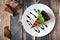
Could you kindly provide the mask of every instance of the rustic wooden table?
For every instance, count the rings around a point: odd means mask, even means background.
[[[23,1],[23,6],[24,4],[23,8],[22,8],[19,10],[20,16],[21,17],[17,16],[11,17],[11,30],[12,36],[11,40],[60,40],[60,29],[59,31],[60,27],[60,18],[59,20],[60,14],[60,0],[11,0],[13,1],[17,1],[18,3],[22,3]],[[28,34],[24,29],[22,24],[21,23],[19,27],[17,24],[20,19],[21,22],[21,18],[25,9],[31,5],[37,3],[41,3],[46,5],[50,7],[53,11],[55,15],[56,21],[55,26],[52,32],[47,35],[43,37],[35,37]]]
[[[15,40],[60,40],[60,30],[59,32],[60,26],[60,17],[59,19],[60,15],[60,11],[59,13],[60,9],[60,0],[14,0],[20,3],[21,2],[23,2],[24,6],[22,9],[24,9],[21,11],[23,11],[21,15],[20,15],[21,17],[23,13],[26,8],[33,4],[37,3],[41,3],[46,5],[50,7],[53,11],[55,15],[56,21],[55,26],[52,32],[47,35],[43,37],[35,37],[30,35],[24,30],[23,26],[19,25],[21,26],[19,27],[16,25],[15,25],[18,19],[18,16],[12,17],[11,21],[12,19],[11,24],[12,24],[11,27],[13,26],[13,31],[12,31],[14,35],[12,35],[12,39]],[[14,33],[15,31],[15,35]],[[16,26],[16,27],[15,28],[15,26]],[[11,30],[12,30],[12,29],[11,28]]]
[[[20,27],[18,27],[18,31],[14,34],[14,36],[12,37],[13,38],[13,40],[60,40],[60,32],[59,29],[60,29],[60,25],[59,25],[60,24],[60,20],[59,17],[60,17],[60,12],[59,12],[60,11],[60,0],[15,0],[18,1],[20,3],[20,2],[25,1],[23,2],[24,3],[24,7],[22,8],[23,10],[22,11],[23,11],[22,14],[20,15],[20,18],[22,15],[25,9],[31,5],[36,3],[41,3],[46,5],[49,6],[53,10],[54,13],[56,18],[56,23],[55,23],[55,26],[53,30],[51,33],[43,37],[35,37],[28,34],[24,29],[23,26],[20,25]],[[16,21],[17,19],[15,20]],[[12,18],[12,19],[14,19]],[[14,17],[15,18],[15,17]],[[14,22],[14,21],[13,21]],[[14,23],[13,23],[14,24]],[[13,31],[12,32],[13,32]]]

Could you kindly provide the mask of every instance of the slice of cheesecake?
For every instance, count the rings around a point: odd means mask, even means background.
[[[39,19],[38,17],[35,22],[32,24],[31,28],[32,28],[38,25],[38,24],[42,24],[41,23]]]

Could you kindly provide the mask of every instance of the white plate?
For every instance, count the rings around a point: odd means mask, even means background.
[[[44,36],[50,33],[54,27],[55,23],[55,17],[53,12],[52,9],[51,9],[47,6],[43,4],[36,4],[32,5],[26,9],[22,17],[22,22],[23,26],[27,33],[28,33],[33,36],[40,37]],[[28,15],[34,20],[37,19],[33,17],[35,16],[30,15],[29,11],[30,12],[31,12],[37,16],[37,13],[33,10],[36,9],[40,9],[42,11],[43,10],[47,12],[50,18],[50,20],[46,22],[46,23],[48,27],[47,29],[45,26],[45,30],[42,30],[39,26],[40,33],[38,33],[33,29],[34,28],[30,29],[31,26],[27,24],[29,23],[26,22],[26,19],[30,20],[25,16]]]

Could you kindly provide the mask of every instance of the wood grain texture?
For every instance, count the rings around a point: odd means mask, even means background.
[[[2,22],[3,18],[3,14],[1,12],[1,6],[0,9],[0,40],[3,40],[4,38],[4,37],[3,33],[4,35],[3,31],[4,33],[3,29],[2,24],[3,26]]]
[[[6,40],[10,40],[8,38],[4,36],[4,29],[7,25],[10,31],[10,15],[5,13],[3,10],[3,16],[2,25],[3,33],[2,33],[4,37],[3,39]]]
[[[59,9],[58,2],[59,4],[58,0],[51,0],[50,3],[51,3],[51,7],[54,12],[56,19],[56,21],[55,26],[53,30],[49,35],[49,40],[58,40],[57,37],[58,37],[57,34],[59,31],[56,31],[60,29],[56,29],[59,28],[58,23],[59,25],[58,21],[59,23],[58,19],[59,20],[58,16],[59,18],[59,13],[58,9],[59,11],[58,7]],[[59,35],[59,34],[58,33],[58,35]]]
[[[33,4],[33,2],[32,4],[33,0],[25,0],[24,3],[24,12],[26,8]],[[35,40],[35,37],[34,37],[30,35],[26,32],[26,40]]]
[[[39,0],[38,4],[39,3],[41,3],[46,5],[50,7],[53,11],[57,20],[56,19],[56,24],[53,30],[50,34],[43,37],[34,37],[25,32],[25,31],[22,27],[20,30],[20,34],[21,32],[20,36],[20,40],[60,40],[60,37],[59,39],[60,35],[59,36],[60,32],[59,29],[60,29],[59,25],[60,27],[59,23],[60,23],[59,18],[60,16],[59,15],[60,11],[59,13],[60,8],[59,10],[60,5],[59,7],[60,3],[59,0]],[[29,6],[32,4],[38,3],[36,1],[38,0],[32,0],[34,1],[30,0],[24,0],[24,10]],[[57,17],[57,15],[58,15],[58,16]]]
[[[60,32],[59,29],[60,29],[60,0],[12,0],[12,1],[15,1],[18,2],[20,4],[21,3],[23,4],[23,8],[19,9],[18,12],[19,12],[19,15],[18,16],[11,17],[11,25],[10,25],[11,26],[12,37],[11,40],[60,40]],[[46,5],[49,6],[53,11],[55,15],[56,23],[55,23],[55,26],[51,33],[43,37],[34,37],[29,34],[24,29],[21,22],[22,16],[24,11],[24,12],[27,7],[29,7],[31,5],[36,3],[41,3]],[[6,3],[7,0],[1,3],[2,4]],[[18,25],[18,23],[20,22],[20,24]],[[9,2],[9,1],[8,1]],[[10,17],[9,17],[10,18]],[[10,19],[9,19],[10,20]],[[5,24],[4,24],[5,25]]]
[[[2,4],[3,6],[6,2],[7,4],[7,0],[1,0],[0,4],[1,3],[1,7],[0,5],[1,9],[0,7],[1,11],[0,10],[1,14],[4,14],[1,16],[0,17],[3,17],[2,22],[2,29],[1,27],[2,31],[1,29],[2,33],[3,34],[1,34],[3,39],[0,40],[10,40],[10,39],[4,36],[4,29],[7,25],[8,26],[10,31],[10,14],[7,14],[7,13],[3,11],[3,7]]]
[[[12,30],[13,34],[12,35],[14,34],[15,37],[12,38],[13,40],[26,40],[26,33],[25,30],[23,29],[22,23],[21,23],[22,21],[21,21],[22,20],[22,14],[23,14],[23,7],[21,9],[18,10],[18,13],[19,13],[18,17],[17,16],[13,16],[16,17],[15,19],[12,18],[13,22],[12,24],[14,24],[12,27],[14,26],[14,29],[15,29],[15,27],[16,27],[15,33]],[[12,0],[19,3],[19,4],[22,4],[23,3],[23,0]],[[17,23],[14,23],[14,20],[16,20],[15,22]],[[18,19],[17,18],[18,18]],[[17,20],[16,19],[17,19]],[[16,25],[15,24],[16,24]],[[14,25],[15,25],[15,26]],[[17,26],[17,27],[16,27]]]
[[[58,19],[57,30],[57,40],[60,40],[60,34],[59,36],[60,32],[59,30],[60,28],[60,3],[58,4],[59,6],[59,14]]]

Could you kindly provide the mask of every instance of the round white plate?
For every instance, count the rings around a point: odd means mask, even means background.
[[[26,9],[22,17],[22,22],[23,26],[27,33],[28,33],[33,36],[40,37],[44,36],[50,33],[54,27],[55,23],[55,17],[53,12],[52,9],[51,9],[47,6],[43,4],[36,4],[32,5]],[[42,30],[39,26],[40,33],[38,33],[32,28],[33,29],[29,28],[32,26],[28,25],[29,24],[25,21],[28,19],[29,20],[26,15],[29,15],[33,20],[37,19],[28,12],[31,12],[35,15],[37,16],[38,14],[33,10],[35,9],[40,9],[42,11],[43,10],[48,13],[48,14],[50,18],[50,20],[46,22],[46,23],[48,27],[46,29],[46,26],[44,30]]]

